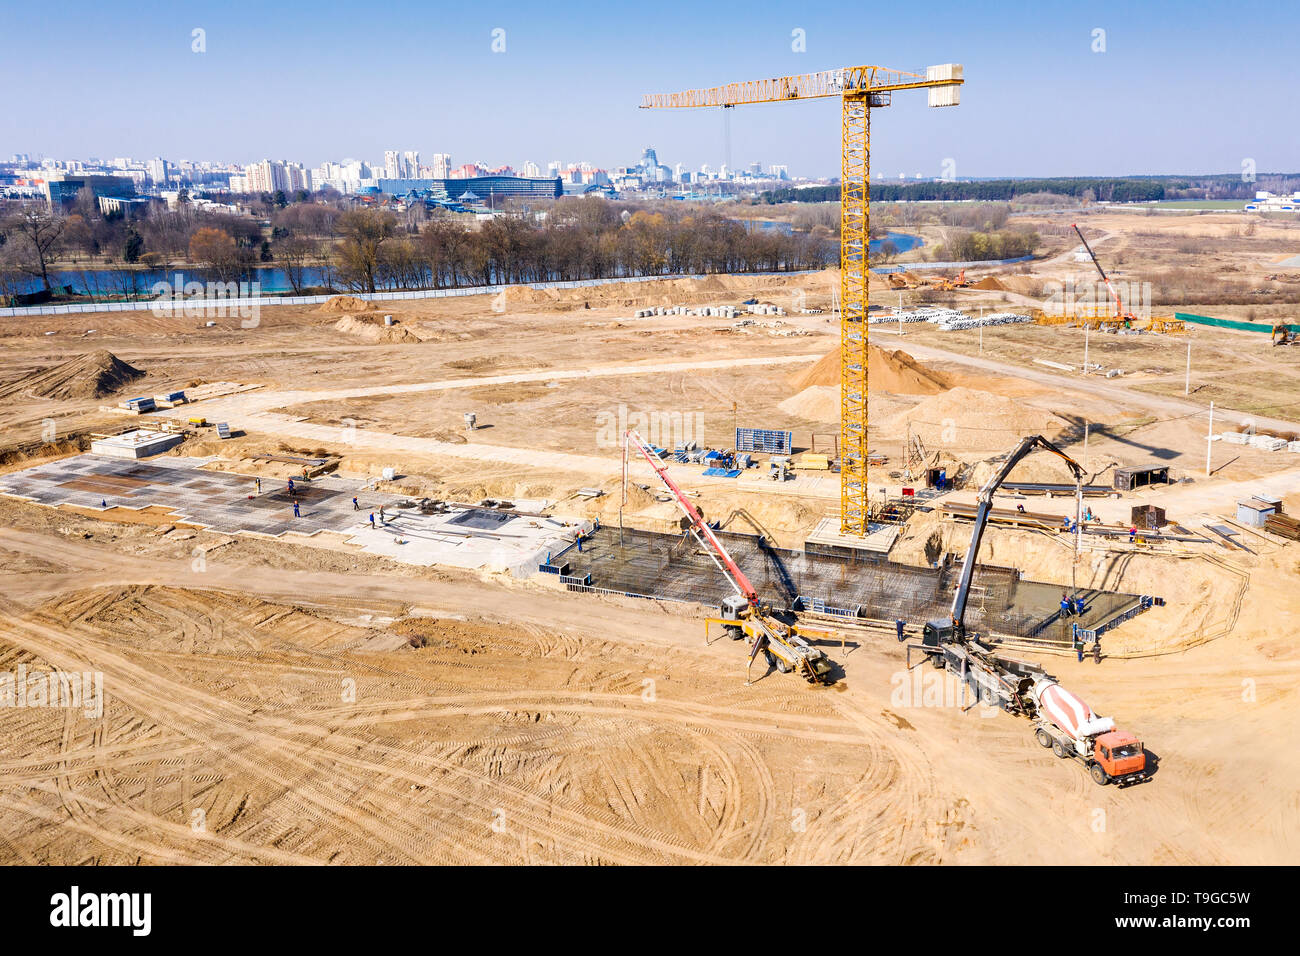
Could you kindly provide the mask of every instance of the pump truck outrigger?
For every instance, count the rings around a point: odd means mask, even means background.
[[[715,564],[737,593],[722,600],[722,617],[706,619],[706,630],[709,623],[719,623],[732,639],[749,638],[750,648],[746,669],[747,677],[755,659],[761,652],[768,664],[783,673],[795,672],[813,684],[826,683],[834,667],[826,654],[800,637],[800,624],[780,620],[772,610],[765,607],[753,586],[704,520],[702,515],[667,474],[667,469],[634,429],[625,433],[624,466],[626,471],[628,447],[636,447],[672,495],[685,517],[686,529]],[[804,633],[826,635],[804,629]]]
[[[1074,758],[1085,765],[1096,784],[1115,783],[1121,787],[1149,779],[1144,748],[1136,736],[1116,729],[1113,719],[1096,716],[1083,701],[1060,686],[1041,666],[995,654],[991,645],[966,629],[965,615],[980,544],[992,506],[994,494],[1018,462],[1038,446],[1064,459],[1080,487],[1085,473],[1080,465],[1041,435],[1024,438],[995,475],[980,489],[972,534],[948,620],[932,620],[924,625],[922,644],[908,646],[909,667],[912,649],[922,652],[935,667],[948,670],[961,681],[963,700],[969,687],[976,702],[983,701],[1032,720],[1036,740],[1060,758]]]

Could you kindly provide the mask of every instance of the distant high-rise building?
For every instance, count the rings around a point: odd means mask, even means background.
[[[541,170],[537,163],[530,161],[523,163],[522,174],[525,178],[540,178],[541,174]]]
[[[164,185],[168,182],[172,168],[171,164],[167,161],[161,158],[155,158],[150,160],[146,164],[146,171],[149,177],[155,184]]]
[[[449,178],[451,166],[451,159],[450,154],[444,153],[434,153],[432,159],[432,178],[444,179]]]
[[[386,150],[384,154],[384,167],[386,175],[390,178],[400,178],[402,173],[401,166],[401,157],[399,151],[395,150]]]

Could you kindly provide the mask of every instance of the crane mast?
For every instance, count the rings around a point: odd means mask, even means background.
[[[869,506],[868,465],[868,336],[870,109],[890,105],[892,92],[926,88],[929,107],[958,106],[963,73],[960,63],[926,67],[925,73],[896,70],[878,66],[858,66],[673,93],[645,95],[641,109],[724,107],[836,96],[841,98],[840,374],[841,392],[840,449],[841,490],[841,534],[863,536],[867,533]]]

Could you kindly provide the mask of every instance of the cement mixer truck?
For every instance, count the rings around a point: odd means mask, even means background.
[[[1117,729],[1112,718],[1096,716],[1085,702],[1046,676],[1034,682],[1027,694],[1035,709],[1035,737],[1043,747],[1050,748],[1059,759],[1072,758],[1084,763],[1095,783],[1103,786],[1113,781],[1117,786],[1124,787],[1148,780],[1145,751],[1139,739],[1131,734]]]

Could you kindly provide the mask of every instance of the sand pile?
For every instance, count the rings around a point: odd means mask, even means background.
[[[838,421],[841,413],[840,390],[839,385],[811,385],[779,404],[778,408],[784,413],[793,417],[812,421],[829,422]]]
[[[47,369],[31,373],[0,387],[0,397],[16,394],[25,394],[37,397],[66,400],[99,398],[109,395],[146,373],[130,365],[106,350],[100,350],[70,360]]]
[[[1037,297],[1042,293],[1044,281],[1038,276],[1024,274],[1018,275],[1004,276],[998,279],[1001,290],[1012,292],[1017,294]]]
[[[337,330],[353,336],[371,344],[412,344],[422,342],[421,338],[400,324],[386,327],[378,316],[358,316],[346,315],[332,326]]]
[[[912,408],[884,421],[881,426],[882,437],[905,439],[909,429],[930,449],[949,448],[1004,451],[1011,448],[1018,439],[1027,435],[1040,434],[1050,438],[1058,433],[1068,423],[1051,413],[1017,400],[990,392],[964,387],[956,387],[942,394],[930,397]]]
[[[935,395],[952,387],[952,381],[945,375],[919,363],[910,355],[902,351],[892,351],[869,345],[868,375],[870,391],[909,395]],[[813,366],[791,377],[791,384],[797,389],[802,390],[818,386],[838,386],[840,382],[840,352],[836,349],[828,353]]]
[[[356,297],[347,295],[339,295],[331,298],[319,306],[318,311],[322,313],[332,314],[367,311],[370,307],[369,303]]]
[[[972,284],[969,288],[980,290],[1005,291],[1006,287],[996,276],[988,276]]]

